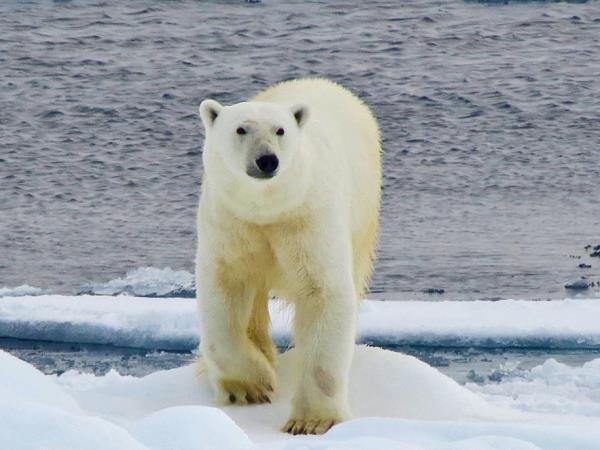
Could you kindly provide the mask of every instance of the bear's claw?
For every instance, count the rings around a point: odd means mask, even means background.
[[[226,397],[231,404],[250,404],[271,403],[271,396],[273,393],[273,388],[270,383],[260,384],[256,384],[235,380],[221,380],[220,383],[222,389],[227,395]]]
[[[307,420],[299,419],[290,419],[282,429],[282,431],[293,435],[308,434],[323,434],[329,430],[334,425],[339,421],[332,419]]]

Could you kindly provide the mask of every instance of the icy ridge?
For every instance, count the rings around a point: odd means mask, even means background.
[[[358,342],[390,347],[408,345],[416,345],[461,347],[470,346],[499,348],[504,347],[582,349],[600,349],[600,300],[566,300],[562,301],[544,302],[509,300],[494,302],[389,302],[366,300],[361,303],[358,321]],[[194,349],[199,342],[195,300],[182,298],[154,299],[123,296],[76,296],[42,295],[41,296],[7,297],[0,299],[0,337],[63,342],[91,343],[141,348],[188,351]],[[288,343],[292,311],[280,302],[272,302],[270,307],[272,322],[271,334],[278,345],[284,346]]]

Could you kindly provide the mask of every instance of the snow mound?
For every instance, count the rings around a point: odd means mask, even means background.
[[[354,413],[358,417],[381,416],[433,420],[443,420],[491,417],[498,417],[498,413],[491,408],[477,396],[466,390],[453,380],[414,357],[373,347],[357,346],[350,379],[350,400]],[[300,372],[293,364],[283,365],[283,369],[291,369]],[[284,379],[294,376],[285,372],[280,376]],[[368,379],[372,386],[364,386]]]
[[[281,388],[275,401],[269,405],[214,407],[211,392],[204,375],[198,376],[193,366],[158,372],[142,378],[122,376],[113,371],[102,377],[72,372],[59,376],[44,376],[34,368],[1,351],[0,386],[8,386],[21,379],[18,393],[0,395],[0,448],[15,450],[63,450],[67,448],[135,450],[283,449],[292,450],[316,449],[357,450],[366,448],[420,450],[532,450],[597,450],[600,439],[600,419],[576,420],[572,417],[558,419],[498,408],[415,358],[375,348],[357,347],[351,371],[351,402],[356,419],[336,426],[322,437],[294,437],[277,432],[287,417],[292,389],[299,371],[293,349],[280,357],[279,374]],[[36,394],[20,396],[30,391]]]
[[[36,403],[42,405],[51,406],[70,411],[80,411],[76,402],[60,388],[54,380],[45,376],[25,362],[20,360],[5,352],[0,350],[0,403]]]
[[[156,450],[218,450],[222,449],[235,450],[242,450],[251,448],[253,444],[245,433],[222,411],[215,408],[200,406],[178,406],[164,409],[150,415],[139,421],[132,429],[132,434],[141,442],[150,448]]]
[[[389,302],[364,300],[361,304],[358,320],[358,342],[386,347],[418,345],[457,347],[522,347],[576,349],[600,349],[600,299],[568,300],[541,302],[508,300],[493,302],[478,301],[470,302]],[[100,344],[153,349],[189,351],[197,347],[199,339],[195,300],[184,298],[157,298],[153,299],[124,296],[74,296],[45,295],[32,297],[3,297],[0,302],[0,336],[21,339]],[[272,336],[279,347],[288,344],[292,312],[273,300],[270,307],[272,322]]]
[[[124,429],[105,420],[80,414],[75,414],[55,408],[47,407],[37,403],[29,404],[24,402],[10,405],[0,401],[0,448],[14,450],[60,450],[73,449],[96,450],[149,450],[135,439]]]
[[[435,420],[459,418],[481,418],[498,417],[499,409],[490,406],[479,397],[459,385],[455,381],[413,357],[377,348],[357,346],[350,379],[350,401],[355,417],[380,416]],[[200,405],[213,406],[213,394],[205,377],[196,378],[194,366],[157,372],[142,378],[120,375],[113,371],[102,378],[70,371],[56,379],[77,400],[81,407],[91,413],[111,417],[120,424],[130,425],[149,413],[180,405]],[[221,408],[243,429],[262,430],[267,434],[276,434],[289,412],[289,406],[300,369],[296,363],[294,349],[280,356],[279,373],[280,387],[277,399],[271,404],[247,407],[227,406]],[[133,406],[128,408],[122,408],[125,403]],[[157,393],[148,397],[148,392]]]
[[[30,365],[0,350],[0,449],[15,450],[63,450],[68,448],[91,450],[142,450],[144,447],[131,437],[127,431],[107,421],[84,414],[73,397],[57,384],[55,379],[45,376]]]
[[[320,446],[310,447],[317,449],[355,450],[370,449],[418,450],[583,450],[597,449],[600,441],[600,433],[592,428],[561,425],[520,424],[512,422],[507,423],[439,421],[435,422],[378,418],[366,418],[340,424],[327,433],[327,439],[337,445]],[[578,430],[584,434],[577,435]]]

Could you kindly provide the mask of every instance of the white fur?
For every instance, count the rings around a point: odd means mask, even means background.
[[[225,107],[212,100],[205,100],[199,109],[206,131],[203,157],[204,173],[198,216],[197,289],[202,332],[201,349],[213,385],[221,400],[239,403],[268,401],[276,387],[274,349],[268,335],[267,297],[270,291],[295,306],[294,341],[302,374],[292,404],[291,418],[283,429],[293,433],[322,433],[330,426],[350,416],[347,400],[348,375],[354,340],[357,303],[369,279],[377,230],[381,180],[379,132],[375,120],[367,107],[347,90],[327,80],[310,79],[282,83],[264,91],[251,101]],[[261,150],[267,149],[279,157],[279,167],[274,178],[258,179],[247,175],[247,167]],[[249,131],[243,137],[236,133],[238,126]],[[282,137],[275,133],[280,127],[286,132]]]

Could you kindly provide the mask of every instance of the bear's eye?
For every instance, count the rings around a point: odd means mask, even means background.
[[[283,136],[284,134],[284,129],[282,128],[278,128],[276,132],[277,135],[279,136]]]
[[[237,134],[240,135],[244,135],[246,134],[246,130],[242,127],[238,127],[236,131]]]

